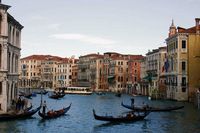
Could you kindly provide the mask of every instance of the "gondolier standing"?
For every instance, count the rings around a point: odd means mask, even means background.
[[[134,98],[131,98],[131,105],[134,109]]]
[[[46,101],[44,101],[43,106],[43,108],[42,113],[45,114],[46,112]]]

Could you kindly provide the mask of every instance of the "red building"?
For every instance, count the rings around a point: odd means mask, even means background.
[[[127,83],[128,93],[139,93],[137,87],[138,89],[138,84],[141,80],[141,61],[144,57],[141,55],[129,55],[128,58],[129,56],[128,67],[128,81]]]

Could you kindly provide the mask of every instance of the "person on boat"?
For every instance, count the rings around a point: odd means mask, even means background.
[[[25,103],[25,99],[22,99],[21,102],[21,108],[23,111]]]
[[[46,112],[46,101],[44,101],[43,106],[43,110],[42,111],[44,115]]]
[[[131,98],[131,107],[135,108],[134,107],[134,98]]]
[[[26,99],[24,99],[24,108],[27,109],[28,105],[28,100]]]
[[[21,108],[21,98],[20,96],[17,100],[16,105],[16,110],[20,110]]]
[[[143,102],[143,108],[145,109],[149,108],[149,105]]]

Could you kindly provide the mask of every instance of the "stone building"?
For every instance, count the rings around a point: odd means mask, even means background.
[[[165,78],[164,73],[165,75],[164,66],[166,60],[166,56],[167,50],[166,52],[166,47],[160,47],[157,49],[153,49],[155,50],[149,51],[146,55],[146,71],[147,75],[146,79],[149,83],[149,93],[152,97],[157,99],[158,98],[163,97],[165,90],[164,88],[164,91],[162,86],[162,90],[160,90],[161,84],[164,84],[165,82]]]
[[[3,113],[8,111],[11,107],[12,100],[16,98],[17,96],[17,90],[18,78],[19,74],[18,69],[20,56],[21,44],[21,31],[23,27],[14,17],[10,15],[7,11],[11,6],[3,4],[2,4],[0,0],[0,113]]]
[[[195,21],[196,25],[190,28],[175,27],[173,21],[169,29],[169,35],[167,39],[166,38],[167,48],[167,53],[166,72],[167,94],[167,98],[176,100],[181,101],[193,101],[194,99],[194,95],[198,88],[200,88],[200,77],[199,70],[198,70],[200,66],[200,18],[196,18]]]

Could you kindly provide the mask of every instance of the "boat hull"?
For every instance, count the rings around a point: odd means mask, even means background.
[[[136,111],[140,111],[141,112],[146,110],[152,112],[167,112],[177,110],[184,108],[184,106],[179,106],[167,107],[163,108],[153,107],[139,107],[135,106],[133,107],[129,105],[125,105],[122,101],[121,105],[126,108]]]
[[[95,113],[95,110],[93,110],[93,114],[95,119],[98,120],[102,121],[117,122],[133,122],[137,121],[142,120],[150,113],[148,112],[146,112],[142,115],[136,115],[128,116],[120,117],[106,116],[100,116]]]
[[[56,118],[65,114],[66,113],[67,113],[71,106],[71,103],[69,106],[60,110],[55,111],[51,114],[46,113],[44,114],[39,111],[38,113],[41,118],[44,119],[49,119]]]

